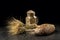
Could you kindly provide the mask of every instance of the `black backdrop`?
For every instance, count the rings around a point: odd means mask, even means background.
[[[1,2],[1,3],[0,7],[1,5],[0,9],[1,7],[0,11],[1,9],[0,14],[0,24],[1,26],[5,25],[6,20],[11,17],[15,17],[16,19],[20,19],[20,15],[21,17],[21,18],[25,24],[25,22],[26,12],[31,9],[32,11],[33,9],[36,13],[36,15],[39,19],[39,24],[44,23],[54,23],[59,24],[60,23],[60,19],[59,15],[60,17],[58,10],[58,6],[59,8],[58,3],[55,2],[57,1],[53,1],[41,0],[35,0],[37,1],[33,0],[27,0],[23,1],[25,0],[21,0],[19,1],[5,1]]]

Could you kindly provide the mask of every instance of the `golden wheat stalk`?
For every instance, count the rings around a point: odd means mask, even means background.
[[[22,28],[20,27],[23,27],[24,23],[22,23],[22,22],[18,20],[13,17],[12,20],[11,18],[9,22],[8,20],[8,26],[7,27],[9,31],[8,30],[8,34],[15,35],[19,33],[22,33]]]

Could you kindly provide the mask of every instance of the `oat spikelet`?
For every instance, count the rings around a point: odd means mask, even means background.
[[[19,32],[20,27],[23,27],[24,24],[20,21],[14,18],[13,18],[9,21],[8,22],[8,26],[7,27],[9,31],[8,32],[9,34],[14,35],[18,34],[21,30]]]

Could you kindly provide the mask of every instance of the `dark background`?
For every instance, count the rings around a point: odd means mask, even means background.
[[[19,1],[5,1],[1,2],[0,9],[1,10],[0,13],[0,26],[2,26],[6,25],[6,20],[12,17],[15,17],[16,19],[20,19],[20,15],[22,20],[25,24],[26,11],[27,12],[29,10],[34,10],[36,13],[37,18],[38,16],[39,22],[38,24],[47,23],[59,24],[60,22],[60,16],[58,10],[59,12],[59,2],[55,1],[51,1],[43,0],[27,0],[23,1],[25,0],[21,0]]]
[[[60,40],[60,24],[59,26],[60,22],[60,14],[59,16],[60,12],[59,13],[60,9],[60,3],[59,5],[60,1],[56,0],[47,0],[49,1],[45,0],[22,0],[16,1],[18,0],[14,1],[16,0],[13,1],[9,0],[11,1],[7,0],[9,1],[4,0],[6,1],[0,1],[0,40]],[[46,23],[50,23],[55,24],[55,28],[56,28],[55,32],[53,34],[44,36],[45,35],[41,36],[35,36],[27,34],[25,34],[13,36],[8,35],[6,28],[6,21],[12,17],[14,17],[19,20],[20,20],[20,15],[22,20],[21,21],[25,23],[26,12],[29,10],[34,10],[36,12],[36,16],[37,16],[39,20],[38,24]]]

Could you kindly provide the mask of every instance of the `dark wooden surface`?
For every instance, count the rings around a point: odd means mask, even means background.
[[[49,35],[43,36],[35,36],[27,34],[24,34],[13,36],[7,34],[6,28],[0,28],[0,40],[60,40],[60,25],[54,25],[56,26],[56,30],[55,33]]]

